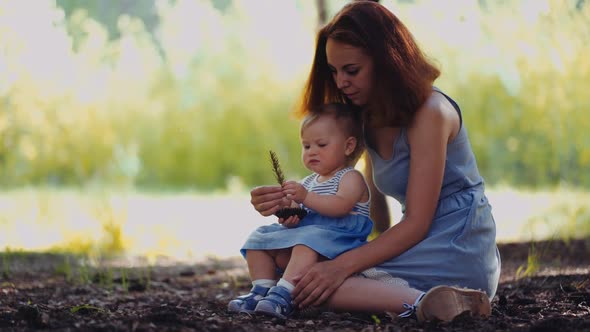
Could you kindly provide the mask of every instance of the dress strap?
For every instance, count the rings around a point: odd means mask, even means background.
[[[443,95],[452,105],[457,112],[459,116],[460,120],[460,126],[462,126],[462,121],[463,121],[462,117],[462,113],[458,104],[450,97],[437,87],[435,86],[433,86],[433,90]]]

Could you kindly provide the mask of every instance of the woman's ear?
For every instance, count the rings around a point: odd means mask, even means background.
[[[346,140],[345,145],[345,152],[346,156],[350,156],[355,150],[357,145],[357,140],[355,137],[351,136]]]

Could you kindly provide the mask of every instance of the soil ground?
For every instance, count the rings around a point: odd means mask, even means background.
[[[492,303],[492,315],[487,319],[477,318],[464,314],[449,323],[435,322],[419,323],[414,319],[394,319],[382,314],[333,313],[329,312],[300,314],[284,322],[248,314],[232,315],[226,311],[227,301],[251,288],[242,258],[222,260],[212,259],[194,264],[164,263],[132,267],[102,264],[100,268],[90,268],[71,257],[45,254],[3,253],[0,287],[0,331],[50,330],[54,331],[326,331],[590,331],[590,239],[580,240],[500,244],[500,249],[503,261],[501,280],[497,294]]]

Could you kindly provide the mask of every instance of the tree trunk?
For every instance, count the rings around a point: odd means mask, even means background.
[[[316,4],[318,16],[318,30],[326,24],[327,20],[327,12],[326,1],[324,0],[316,0]]]

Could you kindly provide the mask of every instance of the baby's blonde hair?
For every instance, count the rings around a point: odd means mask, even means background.
[[[354,137],[356,140],[356,145],[354,150],[348,157],[348,165],[353,166],[361,156],[365,148],[363,130],[363,123],[360,109],[352,105],[341,103],[328,103],[312,108],[303,119],[301,123],[301,132],[318,119],[325,116],[331,117],[338,122],[339,126],[347,137]]]

